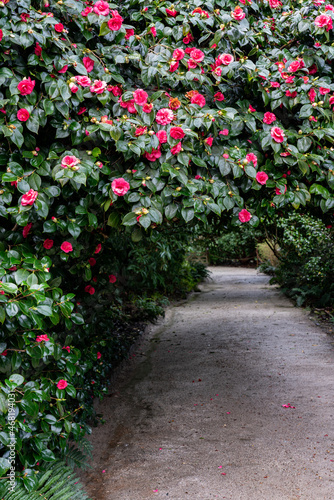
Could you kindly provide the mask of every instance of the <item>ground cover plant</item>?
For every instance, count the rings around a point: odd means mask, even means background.
[[[216,217],[256,227],[259,222],[301,207],[322,216],[328,225],[334,208],[333,119],[334,88],[332,62],[334,56],[332,23],[334,6],[321,0],[300,2],[261,1],[176,2],[127,0],[122,3],[67,0],[5,0],[0,3],[0,34],[1,56],[0,79],[0,162],[2,173],[0,196],[1,229],[0,254],[1,292],[0,298],[1,348],[0,441],[2,445],[1,476],[6,475],[11,440],[8,413],[8,393],[15,393],[16,477],[30,491],[38,486],[39,469],[66,451],[70,440],[80,440],[88,430],[84,394],[102,393],[106,383],[105,365],[118,337],[97,339],[96,331],[112,321],[119,327],[124,321],[120,288],[127,295],[125,275],[139,283],[140,272],[112,257],[117,248],[151,238],[146,251],[159,254],[159,262],[150,278],[161,284],[160,292],[169,285],[161,273],[167,261],[177,263],[177,257],[166,257],[168,238],[173,239],[177,228],[182,235],[185,224],[210,223]],[[143,291],[140,307],[144,310],[150,300]],[[165,243],[158,242],[164,233]]]

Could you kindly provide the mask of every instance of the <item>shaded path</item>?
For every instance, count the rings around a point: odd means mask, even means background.
[[[100,407],[106,418],[106,424],[93,432],[95,458],[94,469],[85,474],[86,488],[94,500],[144,500],[148,499],[193,500],[225,499],[232,500],[334,500],[334,386],[333,382],[334,340],[311,322],[304,311],[297,309],[275,288],[267,286],[268,278],[251,269],[220,268],[212,268],[212,279],[201,286],[203,293],[194,295],[189,301],[168,311],[166,319],[155,327],[136,353],[132,366],[126,369],[119,382],[116,394],[104,401]],[[296,408],[282,408],[285,403]]]

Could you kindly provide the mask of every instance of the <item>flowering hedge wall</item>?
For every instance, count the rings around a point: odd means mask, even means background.
[[[54,460],[54,451],[85,432],[75,419],[76,412],[63,411],[67,399],[78,397],[71,379],[82,367],[80,349],[66,349],[52,332],[86,326],[84,317],[75,307],[73,288],[83,280],[86,297],[94,300],[96,288],[92,269],[97,262],[102,274],[100,285],[111,291],[116,282],[112,260],[106,258],[105,241],[123,228],[137,241],[161,225],[207,222],[214,216],[231,218],[233,223],[256,226],[261,219],[304,206],[328,219],[334,207],[333,118],[334,90],[332,60],[334,56],[332,23],[334,7],[323,0],[283,3],[278,0],[203,3],[199,0],[184,2],[126,0],[121,4],[103,1],[61,0],[3,0],[0,4],[0,36],[1,56],[0,79],[0,164],[2,168],[0,211],[2,218],[0,249],[0,271],[1,371],[6,375],[0,396],[0,439],[4,451],[9,442],[6,397],[11,390],[17,395],[18,459],[26,468],[24,480],[27,488],[33,488],[38,460]],[[8,467],[5,450],[2,475]]]

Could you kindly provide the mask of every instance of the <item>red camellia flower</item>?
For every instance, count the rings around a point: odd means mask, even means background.
[[[130,37],[134,36],[135,33],[133,29],[126,29],[126,33],[125,38],[127,41]]]
[[[28,120],[30,116],[29,111],[24,108],[20,108],[17,113],[17,117],[19,121],[24,122]]]
[[[51,239],[45,239],[43,243],[43,247],[46,249],[51,249],[53,247],[54,241]]]
[[[38,196],[38,192],[33,190],[34,189],[31,189],[23,195],[21,199],[21,205],[24,206],[33,205]]]
[[[100,359],[102,355],[101,354],[100,352],[97,352],[97,359]]]
[[[206,138],[204,142],[209,146],[211,147],[213,143],[213,138],[211,137],[207,137],[209,138]]]
[[[268,176],[265,172],[261,171],[262,172],[257,172],[256,176],[256,180],[259,184],[264,185],[265,185],[269,177]]]
[[[68,385],[67,381],[63,379],[61,379],[57,384],[57,388],[61,390],[65,389]]]
[[[4,350],[0,355],[3,356],[7,356],[8,352],[8,350]]]
[[[165,130],[159,130],[156,134],[156,135],[158,139],[160,144],[162,144],[167,142],[167,134]]]
[[[3,36],[3,32],[0,28],[0,42],[2,40]]]
[[[90,78],[86,76],[79,75],[75,77],[77,84],[78,82],[80,86],[85,87],[89,87],[91,84],[91,80]],[[94,65],[94,62],[93,63]]]
[[[35,80],[31,80],[31,78],[29,77],[27,78],[23,78],[23,79],[17,86],[18,89],[21,95],[28,95],[32,93],[34,89],[35,85]]]
[[[328,30],[332,29],[332,19],[330,16],[323,14],[321,15],[316,17],[314,21],[315,26],[319,28],[326,28],[326,31],[330,31]]]
[[[50,340],[46,334],[42,335],[40,335],[36,337],[35,341],[38,342],[42,342],[46,341],[45,342]]]
[[[276,121],[276,115],[270,112],[266,112],[264,115],[263,122],[264,123],[269,125],[275,121]]]
[[[151,153],[147,152],[144,153],[144,157],[148,160],[152,162],[156,161],[157,159],[161,157],[161,153],[162,154],[160,150],[160,146],[159,145],[157,149],[152,148],[152,149]]]
[[[111,186],[113,193],[117,195],[118,196],[123,196],[127,193],[130,188],[130,184],[123,178],[118,178],[113,180]]]
[[[302,60],[297,60],[292,62],[289,67],[288,71],[291,72],[295,72],[300,69],[304,67],[305,65],[303,60],[301,59]]]
[[[73,250],[72,244],[70,242],[66,241],[62,243],[61,247],[60,247],[63,252],[68,253],[72,252]]]
[[[59,23],[54,26],[55,31],[60,33],[63,32],[64,28],[64,25],[61,23]]]
[[[20,16],[20,17],[22,21],[23,22],[27,22],[27,21],[30,17],[31,16],[27,13],[22,13]]]
[[[90,91],[93,93],[98,94],[102,94],[106,88],[107,87],[107,83],[105,81],[99,80],[94,80],[94,82],[92,86],[90,86]]]
[[[161,125],[165,125],[169,124],[173,121],[174,117],[174,112],[167,108],[161,108],[157,113],[156,118],[156,122]]]
[[[239,219],[242,223],[249,222],[252,216],[251,216],[250,212],[245,209],[243,209],[239,212],[238,217]]]
[[[111,274],[110,276],[109,274],[109,282],[111,283],[115,283],[117,280],[116,276]]]
[[[96,254],[97,254],[101,251],[102,247],[101,243],[99,243],[96,248],[94,252]]]
[[[285,194],[287,190],[287,186],[285,184],[284,189],[283,191],[283,188],[276,188],[275,190],[275,194],[278,195],[283,195]]]
[[[142,106],[147,103],[148,96],[147,92],[141,89],[137,89],[133,94],[134,101],[137,105]]]
[[[83,58],[83,62],[84,66],[88,73],[92,71],[94,67],[94,60],[93,60],[89,57],[87,56]]]
[[[89,265],[92,267],[96,265],[96,258],[95,260],[92,256],[90,259],[89,257]]]
[[[108,26],[111,31],[119,31],[122,25],[123,19],[119,14],[117,10],[112,10],[111,13],[113,17],[108,21]]]
[[[191,97],[191,103],[200,106],[201,108],[205,106],[206,102],[204,96],[198,93],[195,94],[195,95]]]
[[[311,103],[313,103],[315,100],[316,96],[316,92],[312,87],[308,93],[309,98]]]
[[[185,51],[183,49],[179,48],[178,48],[173,51],[172,57],[175,61],[179,61],[183,59],[185,55]]]
[[[224,101],[225,98],[222,92],[217,92],[214,96],[214,102],[215,100],[220,101]]]
[[[95,294],[95,288],[93,286],[89,285],[87,285],[84,290],[91,295]]]
[[[170,64],[169,70],[170,72],[174,72],[178,69],[179,65],[179,61],[172,61]]]
[[[271,8],[276,9],[280,8],[282,6],[282,2],[278,0],[269,0],[269,4]]]
[[[176,17],[178,13],[175,9],[170,9],[166,8],[166,12],[169,17]]]
[[[93,10],[95,13],[99,15],[106,16],[109,14],[109,7],[108,3],[102,0],[98,0],[94,5]]]
[[[154,38],[155,37],[157,36],[156,28],[155,27],[151,27],[150,30],[150,31]]]
[[[150,113],[152,111],[153,107],[153,103],[146,103],[142,108],[143,112],[148,113]]]
[[[174,139],[180,139],[184,138],[185,134],[182,128],[180,127],[171,127],[170,132],[170,136]]]
[[[62,347],[63,350],[67,350],[68,353],[70,353],[70,346],[66,346]]]
[[[138,137],[147,133],[147,127],[145,126],[139,126],[141,127],[137,127],[137,129],[135,131],[135,136]]]
[[[173,155],[177,155],[181,150],[182,149],[182,145],[180,141],[177,145],[171,148],[171,152]]]
[[[87,17],[89,13],[90,14],[92,11],[93,13],[93,7],[89,6],[85,8],[84,11],[81,12],[82,17]]]
[[[32,223],[28,223],[23,229],[22,233],[23,237],[23,238],[27,238],[29,233],[31,229],[33,224]]]
[[[251,112],[256,112],[256,109],[251,105],[249,105],[248,111]]]
[[[284,136],[285,138],[284,132],[281,128],[277,127],[273,127],[271,130],[271,136],[275,142],[280,143],[282,143],[284,140]]]
[[[319,87],[319,92],[321,95],[325,95],[330,92],[330,89],[328,88],[323,87]]]
[[[229,134],[229,130],[228,129],[224,129],[220,131],[219,134],[220,135],[228,136],[227,135]]]
[[[231,18],[232,16],[234,19],[239,21],[245,18],[246,14],[243,11],[241,7],[237,6],[231,14]]]

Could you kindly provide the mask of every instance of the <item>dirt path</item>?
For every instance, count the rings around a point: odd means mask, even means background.
[[[206,500],[213,499],[244,500],[334,500],[334,386],[333,382],[334,340],[311,322],[304,311],[296,308],[273,287],[268,286],[268,278],[251,269],[212,268],[212,279],[201,286],[203,292],[195,295],[187,302],[168,311],[166,319],[152,330],[121,377],[115,394],[104,401],[100,407],[106,418],[106,424],[93,431],[95,454],[94,470],[85,474],[87,489],[94,500]]]

